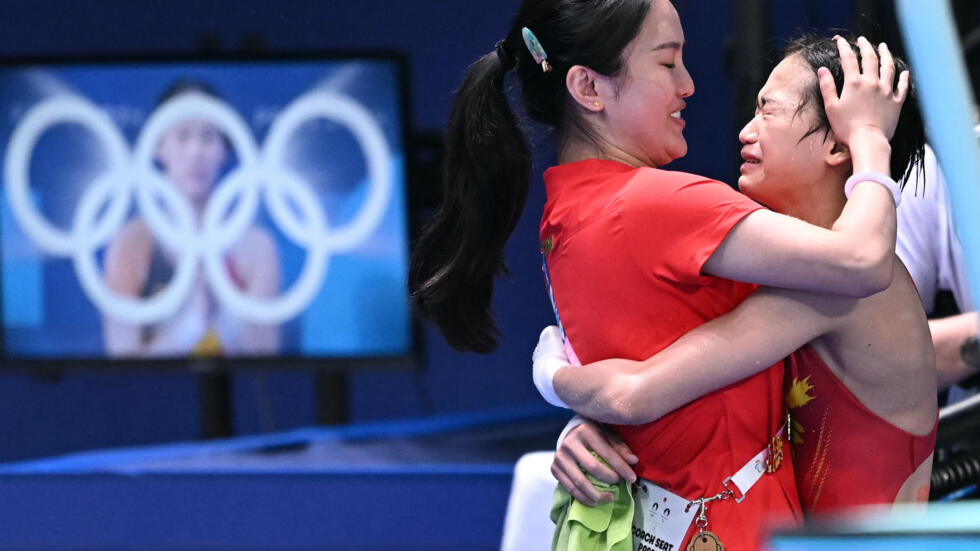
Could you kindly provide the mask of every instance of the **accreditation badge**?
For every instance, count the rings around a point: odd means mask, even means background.
[[[698,506],[690,506],[690,501],[653,483],[640,478],[633,486],[633,493],[635,505],[632,531],[634,551],[682,551],[681,545],[698,511]]]

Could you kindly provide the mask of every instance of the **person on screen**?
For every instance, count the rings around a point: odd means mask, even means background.
[[[104,317],[104,336],[106,351],[112,357],[162,357],[236,355],[268,355],[278,352],[280,338],[278,325],[261,325],[237,319],[223,309],[210,289],[203,268],[199,264],[192,291],[174,317],[162,323],[140,326]],[[165,177],[190,204],[200,226],[200,221],[211,193],[230,160],[231,154],[228,140],[216,126],[207,120],[191,118],[179,121],[164,133],[156,147],[155,160]],[[166,285],[174,274],[178,252],[167,249],[155,238],[149,226],[137,213],[111,241],[105,255],[105,277],[107,285],[118,294],[130,297],[149,297]],[[229,277],[242,292],[257,297],[273,297],[280,289],[280,266],[278,249],[272,236],[260,227],[252,226],[226,251],[225,262]],[[178,81],[161,96],[158,106],[185,93],[201,93],[217,98],[211,87],[199,82]]]

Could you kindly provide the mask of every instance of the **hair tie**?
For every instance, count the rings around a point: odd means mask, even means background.
[[[514,56],[512,56],[506,47],[506,39],[500,39],[495,45],[495,51],[498,58],[504,69],[505,70],[511,70],[516,64],[516,60]]]
[[[526,27],[522,27],[522,36],[525,44],[536,64],[540,64],[544,73],[551,72],[552,68],[547,61],[548,56],[540,42],[531,30]]]

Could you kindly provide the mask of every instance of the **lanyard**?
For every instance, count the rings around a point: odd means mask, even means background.
[[[544,252],[542,250],[542,271],[544,276],[545,282],[555,318],[563,339],[563,341],[567,342],[567,335],[564,329],[558,310],[550,277],[548,268]]]

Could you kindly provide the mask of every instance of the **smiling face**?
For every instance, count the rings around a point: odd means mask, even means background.
[[[758,96],[756,114],[740,132],[739,139],[742,144],[741,154],[745,162],[740,166],[739,188],[741,192],[779,212],[791,213],[806,209],[817,193],[825,189],[819,186],[840,176],[826,161],[834,145],[833,139],[823,131],[811,132],[816,122],[815,106],[806,100],[806,89],[817,78],[815,73],[799,56],[791,55],[780,62],[773,70]]]
[[[597,81],[603,106],[605,141],[641,164],[649,166],[660,166],[686,154],[687,146],[683,133],[685,123],[680,113],[685,106],[684,98],[691,96],[694,91],[693,82],[683,63],[682,54],[684,36],[678,15],[672,4],[666,0],[654,0],[637,36],[624,53],[626,60],[623,72],[615,77],[599,77]]]

